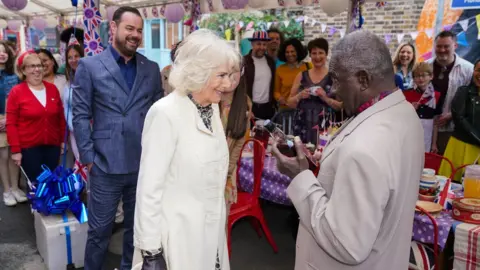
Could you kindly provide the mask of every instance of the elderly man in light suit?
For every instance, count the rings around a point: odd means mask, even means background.
[[[141,152],[141,136],[146,114],[152,104],[163,96],[159,66],[136,52],[142,40],[143,21],[138,10],[130,7],[121,7],[114,13],[111,25],[113,37],[112,45],[99,55],[83,58],[78,66],[73,87],[73,124],[82,163],[90,168],[90,194],[88,204],[89,226],[85,257],[85,270],[101,270],[108,246],[119,200],[123,197],[124,225],[123,252],[121,266],[122,270],[130,269],[133,253],[133,225],[137,182]]]
[[[405,99],[403,93],[395,88],[393,68],[388,48],[380,38],[367,31],[358,31],[348,35],[337,44],[333,51],[330,67],[335,94],[342,102],[346,113],[351,117],[333,137],[323,151],[318,178],[308,168],[308,164],[302,151],[299,139],[295,141],[299,155],[295,158],[286,158],[273,146],[280,171],[294,178],[286,191],[300,215],[300,225],[298,231],[295,270],[316,269],[403,270],[408,268],[414,211],[424,160],[423,130],[414,109]]]

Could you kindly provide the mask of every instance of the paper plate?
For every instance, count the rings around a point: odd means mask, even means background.
[[[425,201],[417,201],[416,206],[418,206],[422,208],[429,213],[437,213],[442,211],[443,209],[442,205],[433,202]],[[415,209],[415,211],[420,211],[417,209]]]

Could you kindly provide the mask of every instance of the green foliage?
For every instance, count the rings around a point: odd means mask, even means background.
[[[234,39],[235,28],[238,23],[243,22],[243,26],[240,31],[240,35],[244,32],[246,27],[250,22],[254,22],[253,28],[256,30],[268,30],[268,22],[277,23],[273,25],[281,30],[284,34],[286,38],[296,38],[300,40],[304,40],[303,22],[296,22],[294,17],[289,15],[279,14],[279,12],[264,12],[262,17],[257,13],[232,13],[214,14],[208,15],[208,17],[202,20],[199,25],[200,28],[206,28],[215,31],[221,36],[225,37],[225,32],[228,28],[232,33],[232,39]],[[286,21],[290,21],[287,28],[283,22]],[[270,14],[275,13],[277,14]]]

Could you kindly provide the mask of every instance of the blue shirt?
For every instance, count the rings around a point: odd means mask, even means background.
[[[395,83],[397,87],[403,91],[405,90],[404,87],[404,85],[403,80],[401,75],[397,74],[395,74]]]
[[[132,90],[135,80],[136,76],[136,61],[135,56],[131,58],[128,62],[126,62],[124,57],[123,57],[112,47],[110,47],[110,48],[112,55],[117,63],[119,67],[123,77],[130,91],[131,90]]]
[[[12,88],[20,82],[19,78],[14,74],[9,74],[4,71],[5,70],[0,70],[0,114],[5,114],[5,103],[6,99]]]
[[[399,71],[396,74],[402,79],[403,89],[403,90],[412,89],[413,87],[413,78],[412,71],[408,71],[407,75],[405,77],[402,71],[400,65],[397,70]]]
[[[281,65],[286,63],[281,61],[277,58],[275,62],[276,68],[277,68]]]

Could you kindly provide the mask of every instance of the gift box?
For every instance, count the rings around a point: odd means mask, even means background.
[[[65,270],[69,263],[73,264],[76,269],[84,266],[84,256],[87,238],[88,223],[80,224],[75,216],[70,213],[63,215],[52,215],[46,216],[34,211],[34,222],[36,237],[37,248],[46,265],[48,270]]]

